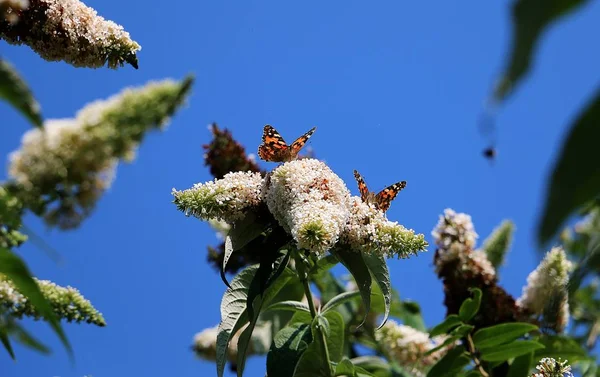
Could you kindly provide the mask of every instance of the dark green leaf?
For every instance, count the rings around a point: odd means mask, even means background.
[[[332,375],[331,367],[327,361],[323,358],[325,345],[323,342],[317,323],[319,321],[315,320],[311,326],[312,336],[313,341],[310,344],[306,350],[301,356],[294,373],[294,377],[331,377]]]
[[[296,301],[280,301],[282,302],[277,302],[269,306],[265,311],[265,312],[278,310],[283,311],[289,311],[296,312],[300,311],[310,313],[308,305],[304,303]]]
[[[370,373],[374,373],[378,376],[382,374],[386,375],[390,375],[390,365],[385,360],[380,357],[374,356],[362,356],[351,359],[352,362],[355,367],[359,367],[365,370]]]
[[[432,337],[448,333],[449,331],[463,323],[458,315],[452,314],[445,318],[443,322],[435,326],[430,332],[430,337]]]
[[[471,360],[465,350],[463,346],[458,346],[452,349],[429,370],[427,377],[431,377],[456,376],[463,368],[469,364]]]
[[[379,329],[387,322],[390,310],[392,291],[388,267],[386,261],[383,257],[373,254],[363,254],[364,261],[380,289],[383,295],[385,307],[384,313],[384,317],[381,324],[376,328]]]
[[[15,354],[9,339],[7,329],[2,326],[0,326],[0,342],[1,342],[8,353],[13,360],[16,360]]]
[[[225,275],[225,268],[233,252],[239,250],[257,237],[266,229],[267,225],[265,221],[258,218],[253,212],[249,212],[245,217],[233,223],[229,232],[225,240],[225,247],[223,263],[220,273],[222,279],[227,286],[230,287]]]
[[[36,126],[41,128],[43,124],[40,108],[31,91],[25,82],[16,71],[13,66],[4,60],[0,59],[0,99],[4,99],[20,112],[32,123]]]
[[[562,336],[552,336],[546,335],[537,340],[546,347],[535,352],[535,359],[538,360],[544,357],[549,357],[557,359],[559,358],[569,360],[570,364],[580,360],[584,360],[588,358],[588,354],[582,346],[570,337]]]
[[[354,278],[361,294],[364,307],[365,316],[358,327],[363,325],[370,310],[371,297],[370,299],[371,291],[371,285],[372,281],[370,273],[361,253],[338,249],[335,250],[335,254],[344,266],[347,268]]]
[[[332,254],[331,254],[319,259],[315,265],[311,268],[310,275],[319,275],[330,270],[332,268],[339,262],[336,256]]]
[[[257,271],[250,285],[247,295],[247,309],[249,318],[255,318],[254,314],[253,303],[257,296],[262,296],[265,291],[283,272],[289,263],[290,258],[290,254],[285,249],[281,255],[280,252],[263,254]]]
[[[342,360],[336,365],[335,370],[335,376],[354,376],[356,372],[354,366],[350,360],[346,359]]]
[[[247,292],[259,266],[255,265],[248,267],[235,276],[231,283],[231,287],[226,290],[221,302],[221,321],[219,325],[216,347],[216,360],[218,377],[222,377],[226,361],[227,351],[231,337],[244,325],[248,322],[248,317],[246,309]]]
[[[238,339],[237,348],[237,371],[238,377],[242,377],[245,366],[247,349],[250,342],[253,330],[257,323],[262,306],[269,303],[275,296],[292,278],[296,276],[296,272],[287,269],[271,282],[262,295],[256,297],[252,304],[253,310],[253,317],[249,317],[250,323],[243,331]],[[254,277],[256,277],[257,272]]]
[[[544,348],[543,344],[530,340],[518,340],[495,347],[487,348],[480,350],[481,354],[481,359],[485,361],[504,361],[523,355],[527,354],[536,350]]]
[[[463,337],[462,335],[449,335],[442,343],[424,353],[425,357],[426,356],[434,353],[441,349],[445,348],[451,344],[455,343]]]
[[[337,312],[331,311],[322,315],[327,319],[329,326],[329,332],[326,339],[327,345],[329,352],[330,357],[330,361],[337,362],[341,360],[344,354],[345,326],[342,316]]]
[[[533,352],[528,353],[515,358],[509,368],[508,373],[506,377],[526,377],[530,375],[529,372],[533,366]]]
[[[345,292],[338,295],[333,298],[324,305],[321,309],[322,313],[326,313],[340,305],[345,303],[360,295],[360,291],[355,291],[351,292]]]
[[[9,335],[18,342],[25,346],[44,354],[50,354],[50,349],[44,345],[35,338],[30,334],[21,326],[15,321],[11,320],[6,322],[6,328]]]
[[[481,377],[481,373],[480,372],[476,370],[473,370],[466,373],[465,377]]]
[[[498,269],[503,263],[510,247],[515,226],[513,222],[509,220],[506,220],[501,223],[483,243],[482,249],[486,254],[490,262],[491,262],[495,269]]]
[[[19,292],[24,295],[40,314],[50,325],[54,331],[58,336],[70,355],[72,355],[72,350],[60,323],[53,310],[50,304],[43,295],[24,262],[17,255],[6,249],[0,248],[0,272],[7,276],[13,283]]]
[[[450,335],[455,336],[462,338],[466,337],[474,328],[474,326],[470,325],[463,324],[451,331]]]
[[[540,36],[550,24],[554,22],[577,7],[587,2],[587,0],[552,0],[548,1],[540,0],[518,0],[514,2],[512,11],[513,27],[513,34],[511,52],[504,73],[497,86],[495,92],[495,97],[500,100],[504,99],[524,75],[528,72],[532,58],[533,53],[537,45]]]
[[[312,341],[312,335],[308,324],[297,323],[290,327],[286,327],[278,332],[274,339],[267,357],[267,374],[271,376],[292,377],[297,364],[302,354]]]
[[[552,238],[567,218],[580,207],[600,194],[600,160],[598,160],[596,152],[597,148],[596,141],[600,136],[600,92],[597,92],[591,103],[587,104],[571,128],[566,138],[561,151],[554,166],[550,180],[547,185],[547,194],[538,231],[538,240],[542,245]],[[563,2],[567,5],[582,2],[572,0]]]
[[[473,340],[476,347],[478,349],[497,346],[506,343],[513,341],[530,332],[537,330],[537,326],[527,323],[505,323],[478,330],[473,336]]]
[[[463,322],[467,322],[475,316],[479,309],[481,302],[482,291],[479,288],[472,288],[473,298],[467,298],[461,305],[459,312],[459,316]]]

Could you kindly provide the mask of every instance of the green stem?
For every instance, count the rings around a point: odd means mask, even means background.
[[[304,289],[308,304],[311,315],[314,321],[317,315],[317,312],[313,300],[312,293],[310,289],[308,275],[306,268],[301,262],[298,269]],[[318,332],[323,346],[319,348],[321,348],[323,352],[323,357],[327,365],[327,369],[331,377],[332,374],[330,357],[328,349],[325,335],[319,326],[316,326]],[[298,257],[297,261],[300,261]]]
[[[476,367],[479,371],[482,376],[483,377],[489,377],[489,374],[486,372],[477,356],[476,355],[475,348],[473,340],[470,333],[469,335],[468,333],[467,338],[468,349],[474,362]]]

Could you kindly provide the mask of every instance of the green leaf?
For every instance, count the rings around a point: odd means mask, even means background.
[[[221,278],[228,287],[230,287],[225,275],[225,268],[233,252],[237,251],[259,236],[267,227],[266,221],[259,218],[252,212],[250,212],[241,219],[233,223],[225,240],[225,247],[223,263],[220,273],[221,273]]]
[[[463,324],[451,331],[450,335],[455,336],[462,338],[466,337],[474,328],[474,326],[470,325]]]
[[[467,322],[475,316],[479,309],[481,302],[482,291],[478,288],[474,288],[472,291],[474,297],[465,299],[461,306],[459,310],[459,316],[463,322]]]
[[[534,51],[542,34],[549,25],[579,6],[587,2],[587,0],[552,0],[548,1],[540,0],[518,0],[513,3],[512,15],[513,25],[513,34],[511,52],[504,72],[495,90],[495,97],[499,100],[504,99],[529,70],[532,57]]]
[[[277,302],[269,306],[264,312],[273,311],[282,311],[303,312],[310,313],[308,305],[304,303],[296,301],[289,301],[285,301]]]
[[[310,273],[312,275],[319,275],[328,271],[335,266],[339,262],[336,256],[332,254],[331,254],[319,259],[315,265],[311,268]]]
[[[274,339],[267,357],[267,374],[271,376],[292,377],[297,364],[302,354],[312,341],[312,336],[309,324],[296,323],[289,327],[284,328],[278,332]]]
[[[506,377],[529,377],[529,372],[533,366],[533,352],[528,353],[515,358],[509,368],[508,373]]]
[[[355,367],[359,367],[368,372],[378,376],[383,375],[389,376],[391,371],[390,366],[385,359],[377,356],[359,356],[351,359],[351,361]]]
[[[262,306],[269,303],[275,296],[292,278],[296,276],[296,272],[287,269],[267,286],[263,294],[255,298],[252,304],[253,310],[253,317],[248,316],[250,320],[249,324],[243,331],[238,339],[237,348],[237,373],[238,377],[242,377],[245,366],[247,349],[250,342],[253,330],[257,323]],[[258,270],[254,277],[258,274]],[[285,257],[288,258],[287,254]]]
[[[343,319],[340,313],[333,311],[322,314],[327,319],[329,326],[329,332],[326,339],[327,347],[329,351],[330,361],[336,362],[341,360],[344,354],[345,324]]]
[[[570,363],[574,363],[578,361],[588,359],[588,355],[586,351],[578,342],[571,338],[566,336],[552,336],[546,335],[537,340],[546,347],[535,352],[535,359],[538,360],[544,357],[549,357],[557,359],[559,358],[569,360]]]
[[[370,299],[372,281],[370,273],[361,253],[346,250],[336,249],[335,254],[344,266],[347,268],[354,278],[359,289],[365,309],[365,316],[358,327],[363,325],[370,310],[371,298]]]
[[[325,346],[320,335],[320,331],[317,324],[319,322],[316,317],[311,326],[312,336],[313,341],[310,344],[304,353],[302,354],[294,372],[294,377],[331,377],[332,375],[331,367],[327,361],[323,359],[324,349]]]
[[[326,313],[331,310],[332,310],[338,306],[347,302],[360,295],[360,291],[354,291],[350,292],[345,292],[338,295],[333,298],[324,305],[321,309],[322,313]]]
[[[513,341],[530,332],[538,330],[537,326],[527,323],[505,323],[496,325],[478,330],[473,336],[474,343],[477,349],[481,349],[489,347],[493,347]]]
[[[0,58],[0,98],[6,101],[19,111],[32,123],[39,128],[43,127],[43,122],[38,102],[35,99],[30,89],[11,64]]]
[[[562,149],[553,167],[551,177],[547,185],[547,194],[538,230],[538,242],[543,245],[553,237],[567,218],[580,207],[600,194],[600,167],[596,152],[597,146],[596,142],[600,136],[600,92],[597,92],[591,103],[587,104],[571,128],[563,143]],[[564,3],[574,3],[572,0]]]
[[[458,315],[452,314],[445,318],[443,322],[435,326],[430,332],[430,337],[434,337],[440,335],[448,333],[449,331],[463,323]]]
[[[342,360],[336,365],[335,370],[335,376],[355,376],[356,371],[355,367],[351,361],[347,359],[343,359],[345,360]]]
[[[381,324],[376,328],[379,329],[384,326],[387,321],[390,311],[392,291],[388,267],[386,261],[383,257],[373,254],[363,254],[363,259],[368,268],[382,292],[385,306],[384,317]]]
[[[471,360],[465,350],[463,346],[457,346],[451,350],[431,368],[427,374],[427,377],[431,377],[456,376],[463,368],[469,364]]]
[[[487,348],[480,350],[481,354],[481,359],[485,361],[503,361],[523,355],[527,354],[533,351],[544,348],[544,345],[532,340],[518,340],[495,347]]]
[[[247,292],[256,272],[258,269],[258,265],[254,265],[248,267],[235,276],[231,283],[231,287],[226,290],[221,302],[221,321],[219,325],[216,346],[216,355],[217,373],[219,377],[223,376],[226,359],[227,351],[231,337],[242,327],[249,321],[246,309]]]
[[[250,285],[247,296],[247,309],[249,318],[254,318],[253,302],[258,296],[262,296],[265,291],[283,272],[289,263],[290,255],[287,250],[283,250],[284,254],[282,256],[279,251],[274,253],[263,254],[257,271]]]
[[[13,283],[19,292],[25,296],[47,322],[58,336],[70,355],[72,356],[73,352],[59,321],[50,304],[43,295],[38,285],[33,278],[28,268],[19,256],[4,248],[0,248],[0,272],[8,277]]]
[[[15,354],[9,339],[7,330],[4,326],[0,326],[0,341],[13,360],[16,360]]]
[[[512,237],[515,227],[513,222],[509,220],[506,220],[501,223],[483,243],[482,249],[486,254],[489,260],[496,270],[504,263],[505,257],[509,250],[512,239]]]

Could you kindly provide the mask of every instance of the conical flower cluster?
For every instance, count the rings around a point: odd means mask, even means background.
[[[522,295],[517,301],[517,305],[535,316],[543,316],[543,324],[559,332],[565,329],[568,322],[569,316],[569,310],[567,288],[569,278],[569,274],[572,268],[572,264],[567,258],[564,250],[560,247],[556,247],[549,251],[535,270],[528,275],[527,284],[523,289]]]
[[[63,319],[69,322],[84,322],[94,324],[100,326],[105,326],[106,324],[102,314],[95,309],[90,302],[81,295],[78,290],[72,287],[61,287],[50,281],[35,279],[43,295],[49,302],[58,318]],[[40,319],[41,315],[25,296],[18,291],[12,282],[3,275],[0,274],[0,303],[1,311],[17,318],[21,318],[25,316],[35,319]]]
[[[173,113],[184,101],[191,85],[191,78],[180,82],[169,80],[151,82],[141,88],[130,88],[106,100],[97,101],[89,104],[77,113],[75,118],[47,120],[43,129],[33,129],[24,134],[21,148],[10,155],[9,175],[18,186],[22,200],[31,206],[35,202],[58,203],[54,209],[44,208],[42,212],[48,224],[66,228],[76,227],[90,213],[101,194],[110,186],[118,159],[132,160],[138,145],[149,130],[164,127]]]
[[[443,336],[430,338],[429,334],[417,330],[411,327],[399,324],[394,321],[390,320],[378,331],[375,334],[377,342],[383,347],[384,353],[394,361],[414,375],[421,377],[426,375],[426,371],[446,354],[448,350],[452,348],[453,344],[449,345],[429,354],[426,353],[440,345],[447,339]]]
[[[575,377],[571,371],[571,366],[567,365],[568,360],[561,361],[560,358],[558,361],[553,358],[544,358],[539,361],[538,367],[537,365],[536,368],[540,373],[536,373],[531,377]]]
[[[111,68],[122,66],[126,62],[137,68],[137,59],[136,54],[141,48],[139,44],[132,40],[123,27],[98,15],[96,11],[77,0],[37,0],[21,1],[11,0],[5,13],[8,17],[0,17],[0,38],[11,44],[19,45],[24,44],[29,46],[43,58],[49,61],[64,61],[76,67],[98,68],[107,65]],[[3,0],[0,4],[0,9],[6,5]]]
[[[439,274],[442,269],[449,264],[458,263],[462,272],[467,272],[473,275],[479,275],[485,278],[486,281],[493,281],[496,277],[496,271],[488,259],[484,252],[474,250],[478,236],[475,230],[470,216],[464,213],[457,213],[451,209],[446,209],[440,217],[437,225],[432,232],[435,242],[438,247],[435,260],[436,272]]]

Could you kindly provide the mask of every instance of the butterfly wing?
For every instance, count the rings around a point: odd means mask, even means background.
[[[376,205],[378,209],[384,212],[388,210],[391,204],[391,201],[396,197],[398,193],[406,187],[406,181],[402,181],[394,184],[386,188],[377,194],[375,198],[376,200]]]
[[[354,170],[354,176],[357,182],[361,198],[363,202],[368,202],[369,195],[369,191],[365,182],[363,178],[358,172],[357,170]]]
[[[275,128],[269,125],[265,125],[262,137],[262,143],[258,149],[258,154],[260,158],[266,161],[278,162],[283,161],[288,153],[289,148],[283,137],[279,134]]]
[[[300,137],[294,141],[290,147],[290,153],[292,158],[295,158],[299,152],[308,140],[312,135],[316,129],[316,127],[313,127],[313,128]]]

